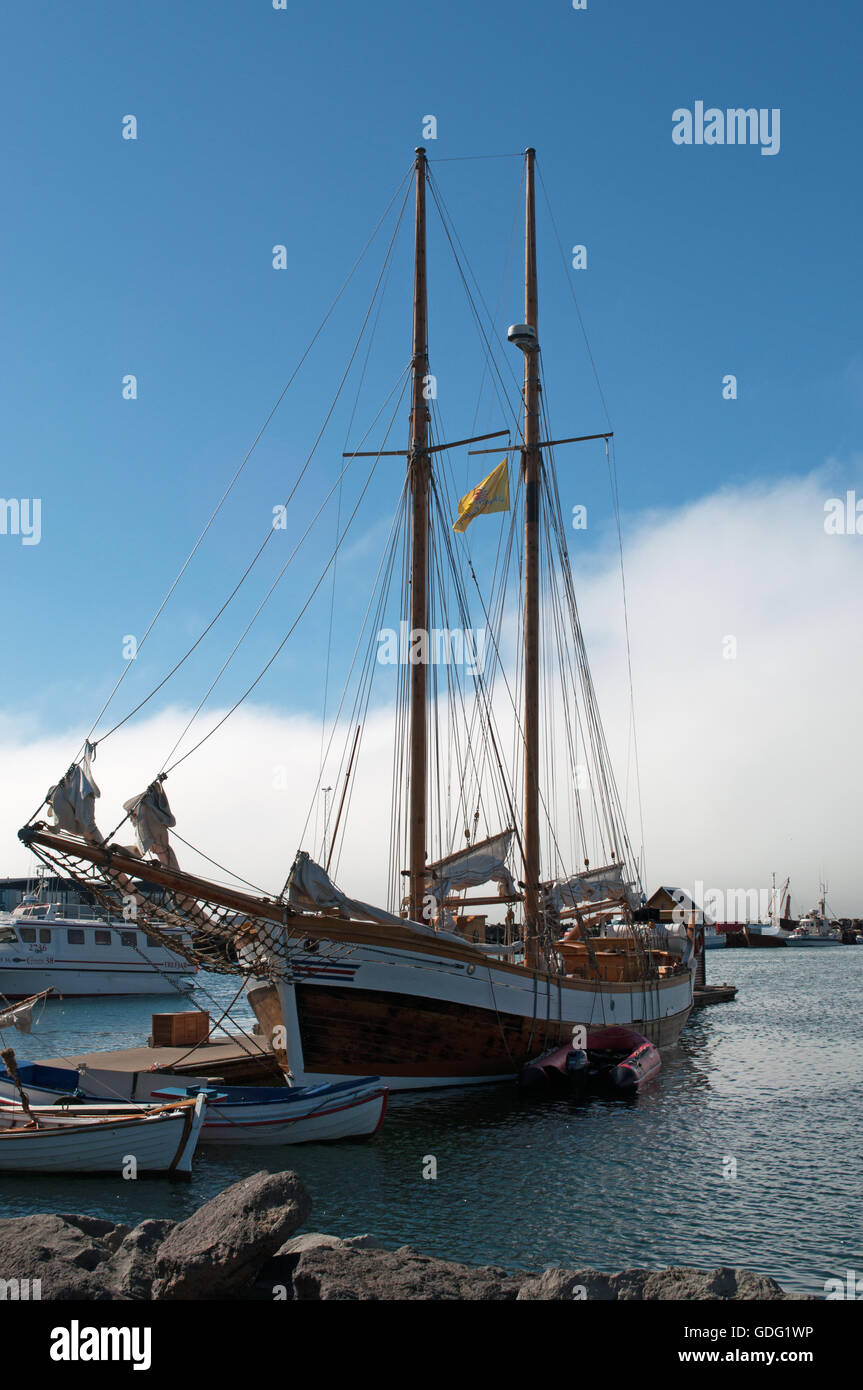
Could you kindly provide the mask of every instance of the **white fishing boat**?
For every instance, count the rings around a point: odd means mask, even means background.
[[[188,1179],[206,1108],[204,1096],[145,1107],[107,1108],[69,1105],[25,1107],[12,1099],[0,1099],[0,1172],[10,1174],[84,1174],[120,1176],[165,1176],[180,1180]]]
[[[702,929],[694,922],[675,940],[649,926],[638,856],[631,843],[587,659],[555,461],[555,447],[592,440],[608,452],[612,430],[554,439],[545,411],[539,338],[534,150],[526,150],[523,171],[525,207],[524,323],[483,325],[484,341],[500,382],[509,369],[515,387],[500,394],[512,428],[448,443],[436,411],[427,332],[426,190],[437,206],[463,285],[468,284],[424,150],[417,149],[390,246],[414,191],[412,351],[408,368],[400,361],[394,392],[410,392],[410,432],[405,449],[353,450],[343,468],[374,469],[383,455],[401,455],[405,469],[390,493],[394,522],[366,610],[381,621],[398,616],[397,628],[360,632],[363,659],[344,678],[357,710],[366,711],[373,679],[395,665],[385,698],[393,702],[393,777],[380,838],[380,874],[389,873],[386,906],[363,901],[336,886],[328,867],[344,844],[351,810],[347,791],[364,724],[334,720],[341,799],[322,864],[301,848],[280,892],[256,893],[238,871],[229,885],[181,868],[168,835],[174,823],[164,784],[210,736],[179,755],[176,744],[145,791],[123,805],[136,837],[132,847],[103,836],[96,823],[92,759],[112,733],[86,738],[77,759],[56,785],[19,836],[43,863],[115,912],[142,878],[164,890],[160,899],[136,897],[139,915],[154,935],[178,926],[189,936],[188,958],[209,969],[246,976],[260,1028],[299,1087],[379,1074],[392,1089],[457,1086],[511,1079],[540,1050],[569,1040],[574,1026],[612,1024],[636,1030],[658,1046],[675,1045],[692,1006]],[[478,574],[465,544],[452,539],[483,513],[508,513],[498,539],[501,570]],[[507,442],[473,452],[505,456],[489,476],[458,501],[447,451],[507,435]],[[256,687],[291,635],[291,628],[270,660],[212,734]],[[311,601],[351,528],[352,513],[312,590]],[[490,923],[475,910],[493,906],[501,915]],[[489,669],[476,659],[481,629]],[[517,634],[510,659],[503,627]],[[164,687],[163,679],[128,717]],[[388,281],[389,250],[378,285]],[[475,621],[468,602],[479,590]]]
[[[81,1071],[37,1064],[19,1064],[16,1083],[8,1073],[0,1071],[0,1104],[15,1099],[20,1085],[33,1107],[71,1104],[81,1108],[79,1113],[133,1109],[142,1102],[168,1103],[203,1097],[207,1103],[199,1142],[247,1146],[263,1146],[320,1142],[372,1136],[383,1125],[389,1089],[376,1077],[313,1087],[221,1087],[202,1077],[175,1076],[158,1072],[120,1073],[88,1068]]]
[[[786,938],[787,945],[796,948],[818,948],[835,946],[843,944],[839,932],[820,920],[818,916],[814,913],[800,918],[797,928]]]
[[[194,987],[189,977],[195,968],[166,944],[172,937],[155,940],[133,922],[111,918],[88,905],[25,900],[0,922],[0,993],[8,1000],[24,999],[41,991],[55,991],[57,995],[68,997],[171,993],[187,993]]]
[[[842,938],[838,925],[829,917],[826,903],[827,885],[823,882],[820,886],[820,896],[817,907],[800,917],[796,924],[786,919],[780,919],[780,927],[788,945],[795,948],[821,948],[842,945]]]

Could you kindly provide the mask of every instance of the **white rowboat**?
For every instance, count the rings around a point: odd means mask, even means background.
[[[371,1078],[366,1082],[343,1082],[338,1084],[299,1088],[231,1088],[226,1092],[215,1092],[209,1097],[201,1138],[202,1143],[249,1146],[319,1142],[371,1136],[382,1126],[389,1091],[379,1078]],[[235,1099],[239,1089],[266,1091],[260,1102],[253,1098]],[[170,1091],[154,1092],[154,1098],[172,1095]]]
[[[201,1131],[206,1103],[203,1097],[152,1107],[128,1107],[57,1106],[31,1107],[30,1119],[21,1104],[6,1100],[0,1101],[0,1172],[5,1173],[147,1175],[162,1175],[177,1179],[189,1179],[192,1159]]]

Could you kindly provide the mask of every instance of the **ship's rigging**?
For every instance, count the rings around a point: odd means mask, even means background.
[[[362,760],[362,732],[376,701],[391,702],[394,717],[386,914],[422,922],[429,890],[428,861],[446,861],[484,838],[510,831],[519,891],[505,897],[524,906],[527,964],[554,974],[562,968],[553,942],[558,920],[546,901],[549,888],[599,866],[619,870],[619,908],[631,911],[642,890],[590,672],[569,557],[538,344],[524,353],[523,414],[504,378],[513,368],[485,305],[471,291],[472,273],[423,151],[416,158],[414,324],[411,356],[361,435],[344,457],[337,476],[249,618],[149,785],[154,797],[255,691],[276,662],[335,567],[386,457],[407,457],[407,471],[330,728],[310,809],[325,781],[347,789],[330,851],[335,879],[350,834],[357,782],[346,770]],[[429,188],[485,351],[484,369],[508,428],[473,437],[467,444],[507,435],[498,452],[514,461],[512,509],[499,526],[491,577],[473,556],[471,541],[451,533],[458,497],[451,451],[436,395],[426,389],[433,376],[425,313],[425,185]],[[195,931],[195,959],[215,969],[242,969],[231,934],[247,916],[271,961],[283,954],[270,924],[292,927],[289,889],[251,896],[184,873],[181,890],[169,862],[143,864],[117,846],[125,816],[108,836],[93,837],[100,856],[88,862],[51,833],[32,839],[41,806],[22,835],[46,861],[67,871],[116,912],[132,896],[148,922],[188,926]],[[270,656],[227,709],[183,752],[184,742],[296,559],[306,557],[332,499],[338,498],[337,538],[303,574],[297,611]],[[402,181],[301,361],[300,366],[392,209],[398,211],[373,292],[328,412],[283,506],[289,515],[349,380],[360,364],[359,395],[410,194]],[[470,670],[462,662],[398,662],[393,673],[380,663],[380,634],[391,614],[411,631],[483,634],[484,661]],[[93,752],[164,689],[234,604],[274,537],[271,525],[246,568],[187,651],[122,718],[97,738],[93,736],[127,671],[115,685],[84,745]],[[246,454],[144,635],[148,639],[293,381],[295,372]],[[525,187],[528,209],[526,324],[536,333],[533,154],[528,151]],[[407,452],[387,447],[409,391],[412,431]],[[353,503],[342,495],[346,479],[359,476]],[[364,449],[381,429],[377,448]],[[608,441],[611,430],[588,437]]]

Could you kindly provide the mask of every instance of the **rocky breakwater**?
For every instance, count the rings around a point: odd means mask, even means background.
[[[42,1300],[216,1300],[230,1298],[279,1301],[362,1300],[723,1300],[791,1298],[772,1279],[745,1271],[721,1269],[710,1272],[680,1268],[659,1271],[631,1270],[609,1275],[590,1269],[550,1269],[534,1274],[459,1263],[424,1255],[408,1247],[384,1249],[370,1235],[344,1239],[320,1233],[295,1235],[310,1220],[311,1199],[297,1176],[290,1172],[271,1174],[260,1172],[229,1187],[184,1221],[148,1220],[133,1228],[86,1215],[40,1214],[0,1220],[0,1281],[7,1292],[37,1279]]]

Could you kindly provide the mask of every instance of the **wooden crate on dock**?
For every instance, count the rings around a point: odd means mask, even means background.
[[[210,1024],[209,1013],[205,1011],[187,1011],[179,1013],[152,1015],[152,1047],[176,1047],[193,1046],[206,1041],[209,1035]]]

